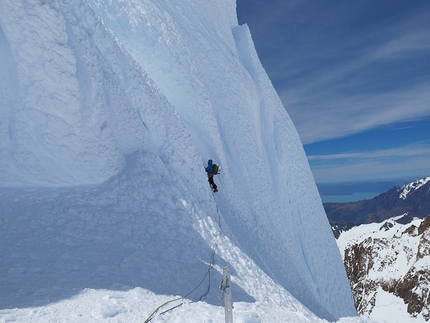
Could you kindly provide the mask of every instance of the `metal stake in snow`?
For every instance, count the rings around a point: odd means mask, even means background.
[[[220,288],[222,291],[222,298],[224,298],[225,312],[225,323],[233,323],[233,316],[232,311],[233,307],[232,302],[231,285],[230,274],[230,267],[228,266],[224,266],[223,269],[223,279]]]

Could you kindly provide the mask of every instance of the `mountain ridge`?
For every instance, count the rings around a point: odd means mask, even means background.
[[[410,220],[414,217],[422,218],[430,214],[430,177],[426,177],[418,180],[407,183],[400,187],[396,186],[372,199],[346,203],[323,203],[328,218],[332,226],[345,227],[349,228],[355,225],[376,222],[381,222],[391,217],[407,213]]]

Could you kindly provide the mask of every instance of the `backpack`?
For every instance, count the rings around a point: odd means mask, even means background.
[[[212,169],[211,174],[215,175],[219,174],[219,168],[217,164],[212,164]]]

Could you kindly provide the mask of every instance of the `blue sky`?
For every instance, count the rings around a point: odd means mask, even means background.
[[[317,183],[367,181],[402,179],[412,180],[430,175],[430,1],[373,1],[361,0],[336,1],[251,0],[237,0],[239,23],[249,25],[260,58],[287,110],[294,122],[304,145],[315,179]]]

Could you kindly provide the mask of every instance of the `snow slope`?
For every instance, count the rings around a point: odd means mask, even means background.
[[[387,220],[382,223],[372,223],[359,225],[341,233],[339,237],[336,241],[343,258],[344,253],[347,248],[351,248],[351,246],[359,244],[370,237],[373,239],[389,239],[394,237],[400,238],[405,230],[412,225],[418,226],[424,220],[416,218],[411,222],[406,224],[402,224],[397,221],[408,214],[406,214],[394,217]]]
[[[381,223],[363,224],[341,233],[337,241],[340,250],[344,258],[347,269],[351,276],[351,284],[355,291],[357,308],[360,312],[377,322],[397,323],[412,322],[419,323],[428,321],[428,280],[430,264],[428,219],[414,218],[410,223],[404,224],[399,223],[406,214],[391,218]]]
[[[89,294],[128,298],[142,294],[183,295],[194,288],[208,269],[214,249],[215,269],[189,299],[206,301],[205,306],[220,305],[216,289],[221,279],[220,268],[227,263],[231,266],[234,279],[234,301],[278,308],[284,322],[286,315],[298,323],[293,313],[303,316],[303,322],[320,321],[314,315],[331,320],[356,315],[344,268],[327,220],[298,135],[259,61],[247,26],[237,26],[234,0],[224,0],[211,3],[202,0],[100,1],[71,0],[65,1],[5,0],[0,2],[0,185],[1,221],[0,308],[6,317],[42,320],[38,315],[45,309],[65,304],[59,315],[77,298],[83,301]],[[209,157],[222,166],[222,174],[215,179],[220,191],[215,195],[211,194],[203,167]],[[117,311],[110,308],[93,320],[123,319],[118,314],[134,310],[122,302]],[[242,318],[250,322],[270,322],[269,313],[257,318]],[[26,307],[42,306],[35,312]],[[151,312],[146,308],[136,316]]]

